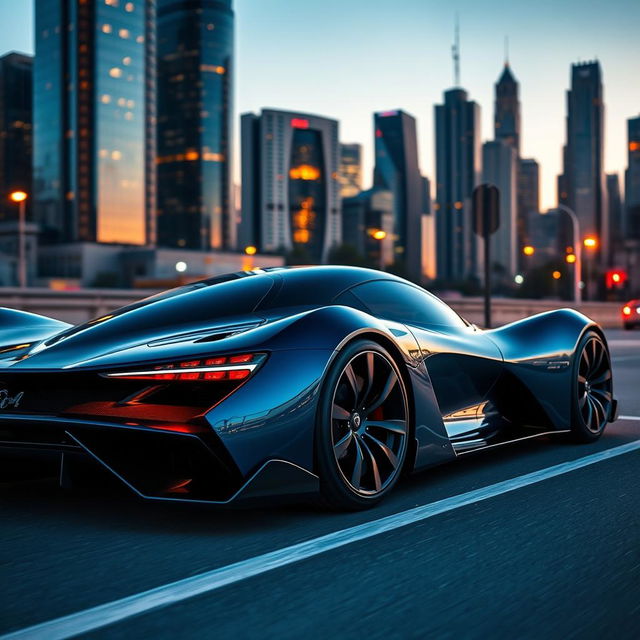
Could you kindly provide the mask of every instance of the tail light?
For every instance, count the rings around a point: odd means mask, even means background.
[[[146,380],[162,382],[167,381],[240,381],[250,377],[266,358],[266,354],[243,354],[239,355],[224,356],[196,359],[154,366],[150,368],[141,368],[137,370],[110,372],[103,374],[105,377],[132,380]]]

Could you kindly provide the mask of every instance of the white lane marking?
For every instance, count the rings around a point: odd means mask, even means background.
[[[169,606],[188,599],[305,559],[381,534],[472,504],[485,500],[640,449],[640,439],[629,443],[494,484],[342,530],[261,555],[127,597],[0,636],[0,640],[63,640],[119,622],[131,617]]]
[[[636,420],[640,421],[640,416],[633,416],[622,415],[618,416],[619,421],[620,420]]]

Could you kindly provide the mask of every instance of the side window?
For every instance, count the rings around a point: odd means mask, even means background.
[[[461,328],[465,326],[464,321],[452,310],[448,306],[431,294],[417,287],[399,282],[387,281],[375,281],[359,285],[350,290],[375,316],[420,327],[432,327],[443,326]]]

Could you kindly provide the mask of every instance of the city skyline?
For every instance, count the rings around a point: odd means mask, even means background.
[[[406,0],[401,5],[377,7],[375,12],[362,0],[352,0],[347,4],[327,0],[319,13],[316,2],[296,7],[294,13],[284,0],[260,3],[236,0],[237,51],[236,114],[271,107],[316,113],[341,120],[341,141],[363,143],[365,188],[371,184],[374,152],[369,120],[373,111],[401,108],[417,117],[420,169],[428,177],[435,175],[433,105],[439,102],[443,91],[453,85],[451,49],[455,11],[460,15],[461,49],[461,85],[482,108],[482,141],[492,139],[493,87],[503,68],[505,35],[510,37],[510,63],[521,88],[522,116],[522,157],[535,157],[541,165],[541,204],[544,209],[556,204],[555,176],[561,173],[566,111],[565,94],[570,82],[570,63],[598,57],[603,70],[606,112],[605,171],[622,174],[626,166],[626,120],[640,113],[640,86],[632,81],[637,77],[640,45],[633,29],[640,19],[640,5],[629,0],[584,7],[576,0],[567,0],[560,9],[548,0],[529,6],[499,6],[493,1],[483,3],[459,2],[443,7],[437,3]],[[4,0],[0,4],[0,35],[5,49],[33,53],[31,1],[17,6]],[[236,146],[235,179],[239,181],[238,140],[239,117],[234,121]],[[324,45],[329,37],[331,42],[343,40],[343,46],[332,48]],[[389,46],[380,46],[381,34],[389,38]],[[412,62],[398,66],[398,60]]]

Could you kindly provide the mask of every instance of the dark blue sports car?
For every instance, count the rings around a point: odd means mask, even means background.
[[[348,267],[311,267],[238,273],[199,282],[162,293],[76,327],[18,310],[0,309],[0,454],[53,460],[63,485],[83,484],[93,468],[105,470],[143,498],[226,503],[278,497],[315,497],[333,508],[358,509],[374,505],[394,487],[402,472],[420,470],[476,451],[539,435],[564,433],[583,443],[596,440],[616,414],[609,353],[603,331],[587,317],[568,309],[545,313],[487,332],[468,323],[434,295],[391,274]]]

